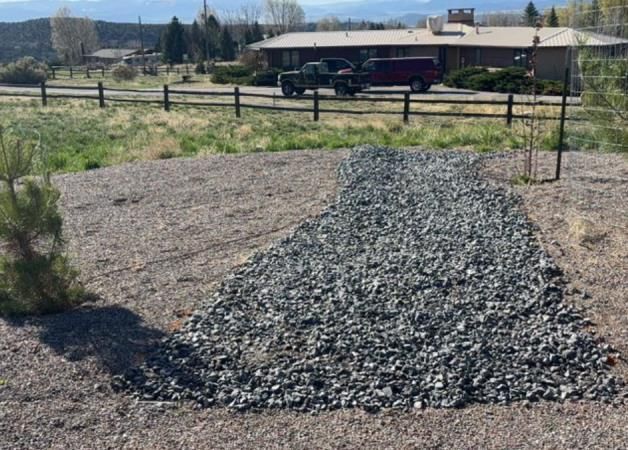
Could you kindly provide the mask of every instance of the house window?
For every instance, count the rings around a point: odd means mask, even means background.
[[[527,54],[526,50],[519,49],[515,49],[514,51],[513,60],[513,65],[519,67],[527,67]]]
[[[480,48],[476,48],[475,51],[475,65],[479,65],[478,66],[482,64],[482,49]]]
[[[282,67],[287,68],[299,67],[299,51],[295,50],[288,50],[282,52]]]
[[[360,61],[361,62],[363,62],[369,59],[378,57],[377,56],[377,49],[375,48],[368,48],[364,49],[360,49],[359,53]]]
[[[406,47],[396,48],[396,57],[399,58],[403,58],[408,57],[408,48]]]

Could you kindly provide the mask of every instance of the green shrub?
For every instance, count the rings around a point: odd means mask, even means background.
[[[31,57],[26,57],[0,68],[0,82],[18,84],[38,84],[47,80],[47,66]]]
[[[114,80],[118,82],[125,81],[131,81],[135,79],[138,74],[136,69],[132,66],[124,64],[121,64],[114,67],[112,71],[112,76]]]
[[[223,66],[216,66],[214,69],[211,80],[213,83],[222,84],[251,85],[253,84],[254,76],[253,70],[251,68],[241,65],[227,65]]]
[[[445,77],[444,84],[450,87],[469,89],[480,91],[521,94],[532,94],[532,81],[525,68],[519,67],[510,67],[494,71],[490,71],[485,68],[475,67],[467,67],[462,69],[453,71]],[[562,91],[562,83],[558,81],[548,80],[537,80],[537,94],[550,95],[561,95]]]
[[[481,75],[488,73],[488,71],[486,68],[478,67],[466,67],[461,69],[455,70],[446,75],[444,80],[444,84],[449,87],[460,88],[465,89],[469,89],[469,79],[474,76]]]
[[[537,83],[539,86],[538,93],[544,95],[548,95],[561,96],[563,89],[563,82],[552,80],[538,80]]]
[[[83,296],[83,289],[77,281],[78,272],[70,266],[68,259],[62,252],[62,219],[57,204],[61,193],[52,185],[46,170],[39,144],[21,137],[15,131],[0,129],[0,237],[5,251],[0,257],[0,315],[56,313],[78,304]]]

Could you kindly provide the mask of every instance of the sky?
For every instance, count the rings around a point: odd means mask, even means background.
[[[135,22],[139,14],[146,23],[167,23],[175,14],[186,24],[192,21],[203,4],[203,0],[0,0],[0,22],[11,22],[51,16],[60,7],[66,5],[70,7],[74,15],[117,22]],[[446,14],[447,8],[474,7],[481,11],[512,10],[523,10],[528,0],[299,0],[305,11],[307,20],[314,21],[328,15],[335,15],[342,19],[385,21],[389,19],[395,19],[408,14],[419,15]],[[264,0],[207,0],[209,7],[219,11],[235,11],[243,5],[255,4],[262,5]],[[554,4],[559,5],[566,0],[534,0],[539,9]]]

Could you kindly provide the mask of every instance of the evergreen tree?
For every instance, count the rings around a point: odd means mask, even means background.
[[[227,27],[223,27],[221,32],[220,39],[220,48],[222,59],[226,61],[231,61],[235,59],[235,55],[236,51],[233,39]]]
[[[524,25],[533,27],[536,26],[537,21],[540,15],[537,9],[532,1],[530,1],[524,10],[523,19]]]
[[[557,27],[559,26],[559,22],[557,14],[554,6],[553,5],[546,19],[546,26],[549,27]]]
[[[185,43],[185,32],[183,27],[176,16],[175,16],[169,24],[165,32],[162,40],[163,50],[163,61],[172,64],[179,64],[183,62],[183,56],[186,52]]]
[[[208,45],[209,49],[209,54],[210,58],[214,58],[218,57],[220,51],[221,43],[220,39],[221,37],[221,31],[220,24],[217,18],[212,14],[210,14],[207,21],[208,35],[209,41]]]
[[[194,61],[198,62],[204,60],[204,50],[205,40],[203,34],[199,25],[195,19],[189,32],[186,39],[188,52],[190,57]]]
[[[24,138],[22,133],[12,129],[3,129],[0,125],[0,240],[2,248],[0,255],[0,315],[57,312],[79,304],[84,292],[77,280],[78,272],[72,268],[63,250],[62,226],[63,222],[58,206],[61,193],[53,186],[46,168],[46,159],[41,147],[34,139]]]
[[[273,29],[271,28],[268,33],[267,38],[271,38],[276,36],[275,35]]]
[[[258,42],[263,40],[264,38],[262,30],[260,25],[256,20],[251,31],[252,42]]]
[[[247,27],[244,33],[244,44],[247,45],[253,42],[252,32],[251,28],[249,28]]]

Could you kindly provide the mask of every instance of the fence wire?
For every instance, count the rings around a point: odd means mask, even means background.
[[[583,10],[573,14],[571,27],[575,30],[575,43],[570,49],[570,98],[579,100],[579,104],[572,103],[568,104],[568,116],[582,119],[566,122],[566,142],[568,150],[563,157],[563,185],[573,200],[563,213],[565,220],[586,229],[613,248],[628,248],[628,117],[628,5],[594,10]],[[625,250],[623,257],[628,258]]]

